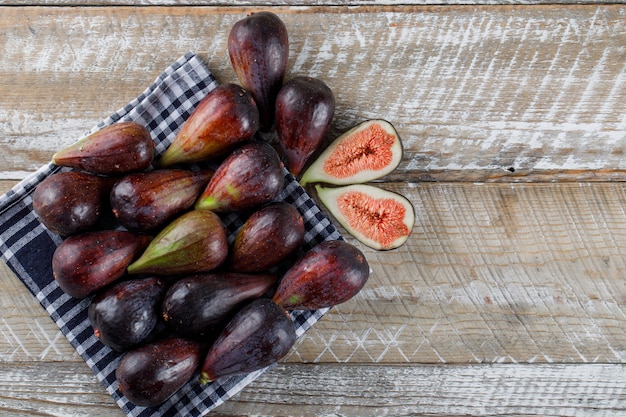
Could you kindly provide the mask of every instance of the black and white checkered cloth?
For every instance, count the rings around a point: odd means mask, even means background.
[[[266,370],[262,370],[201,386],[195,377],[168,401],[159,407],[149,408],[135,406],[119,393],[115,373],[120,354],[103,345],[94,335],[87,316],[89,299],[77,300],[65,294],[53,279],[51,264],[52,254],[62,239],[45,229],[32,210],[32,192],[45,177],[62,170],[50,162],[26,178],[0,198],[0,248],[2,259],[33,294],[121,408],[129,416],[202,416],[240,391]],[[155,140],[157,153],[161,154],[169,145],[180,127],[201,99],[218,85],[210,71],[196,55],[188,52],[169,67],[137,98],[93,128],[89,133],[119,121],[135,121],[146,126]],[[299,209],[305,221],[306,230],[304,251],[325,240],[341,239],[341,236],[312,200],[289,173],[285,171],[285,188],[277,199],[289,202]],[[323,316],[327,309],[309,312],[291,312],[299,337]],[[242,222],[236,215],[229,215],[224,220],[231,237]]]

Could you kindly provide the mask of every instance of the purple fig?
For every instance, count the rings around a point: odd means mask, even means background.
[[[228,266],[230,270],[241,272],[260,272],[279,264],[293,254],[303,243],[305,231],[303,219],[297,208],[290,204],[282,202],[273,202],[263,207],[252,214],[238,231],[230,248]]]
[[[252,96],[247,90],[236,84],[223,84],[213,90],[202,100],[183,125],[172,143],[159,160],[159,167],[166,167],[182,163],[195,163],[221,156],[229,151],[237,144],[252,137],[257,132],[259,125],[259,115],[257,107]]]
[[[283,276],[273,297],[274,302],[286,309],[301,310],[314,310],[333,306],[345,302],[358,293],[367,282],[369,275],[369,266],[364,254],[357,248],[350,243],[340,240],[322,242],[303,255]]]
[[[114,214],[119,223],[129,229],[140,231],[150,231],[162,226],[187,209],[191,208],[213,174],[212,170],[193,171],[178,169],[163,169],[127,175],[116,183],[110,192],[111,207]]]
[[[52,258],[52,268],[54,277],[61,289],[72,297],[83,298],[108,285],[119,279],[125,274],[127,266],[143,251],[151,240],[151,236],[125,231],[107,230],[86,233],[72,236],[63,241],[56,249]]]
[[[133,274],[145,273],[162,275],[191,274],[209,271],[219,266],[226,259],[228,251],[228,243],[225,228],[218,215],[210,211],[192,210],[175,219],[156,235],[140,257],[127,267],[128,273]]]
[[[287,168],[294,176],[298,176],[311,156],[321,145],[333,117],[335,108],[335,100],[331,89],[320,79],[302,76],[298,76],[287,82],[279,91],[276,101],[276,125],[280,147],[286,161]]]
[[[142,125],[135,122],[117,122],[91,134],[53,155],[52,160],[56,165],[69,167],[103,175],[116,175],[142,171],[149,167],[154,158],[155,144],[148,130]]]
[[[234,212],[250,209],[272,201],[282,189],[284,184],[283,166],[277,153],[268,143],[260,141],[252,141],[240,146],[219,165],[210,181],[195,205],[195,209],[212,210],[218,212],[230,211]]]
[[[274,118],[276,97],[282,85],[286,70],[289,54],[289,46],[287,29],[283,21],[274,13],[263,11],[262,12],[252,13],[234,24],[229,34],[228,41],[228,50],[231,63],[242,86],[250,91],[259,109],[261,128],[268,131],[273,124]]]

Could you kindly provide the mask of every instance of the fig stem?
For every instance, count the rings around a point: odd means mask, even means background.
[[[201,374],[199,380],[199,381],[201,385],[205,385],[213,381],[209,378],[209,375],[205,372],[201,372]]]

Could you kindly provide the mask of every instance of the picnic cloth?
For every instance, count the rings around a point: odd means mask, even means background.
[[[126,415],[146,417],[202,416],[239,392],[269,368],[203,385],[195,377],[162,406],[146,408],[134,405],[119,393],[115,371],[121,355],[103,344],[95,337],[87,315],[90,298],[79,300],[66,295],[53,279],[51,261],[54,250],[63,240],[43,226],[33,212],[31,196],[37,185],[48,176],[66,169],[48,163],[27,177],[0,198],[0,249],[2,258],[40,303]],[[157,154],[164,153],[179,129],[201,99],[217,86],[217,82],[204,62],[194,53],[189,52],[174,62],[138,97],[85,133],[85,135],[120,121],[135,121],[147,127],[155,141]],[[285,170],[285,186],[276,200],[289,202],[298,208],[304,220],[306,231],[303,252],[326,240],[342,239],[341,235],[290,173]],[[320,319],[328,309],[313,311],[294,311],[290,313],[299,337]],[[231,239],[244,220],[232,214],[222,218]]]

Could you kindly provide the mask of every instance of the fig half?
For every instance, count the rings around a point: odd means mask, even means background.
[[[387,250],[394,249],[404,244],[412,231],[415,220],[415,213],[414,208],[410,201],[400,194],[362,183],[333,188],[317,185],[316,189],[319,199],[335,218],[351,235],[364,244],[376,250]]]
[[[364,183],[381,178],[390,173],[398,166],[402,158],[403,150],[401,139],[392,124],[384,120],[377,119],[363,122],[349,130],[334,140],[303,174],[299,184],[303,186],[309,183],[320,182],[337,185],[346,185],[360,183]]]

